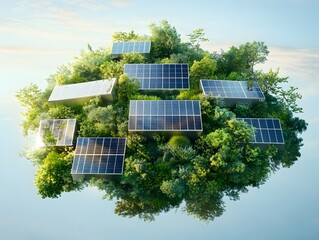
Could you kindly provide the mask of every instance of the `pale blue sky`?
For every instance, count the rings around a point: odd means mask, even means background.
[[[124,0],[103,1],[93,0],[44,1],[36,0],[22,0],[10,1],[2,0],[0,12],[0,74],[1,78],[0,111],[0,146],[2,154],[0,158],[0,239],[103,239],[107,238],[126,239],[287,239],[319,239],[319,209],[318,205],[319,193],[319,160],[317,156],[319,125],[318,103],[319,99],[319,82],[317,70],[319,69],[319,2],[314,0],[293,0],[193,1],[168,1]],[[299,103],[305,110],[300,116],[310,124],[308,130],[303,136],[305,145],[302,150],[302,156],[296,164],[289,169],[281,169],[262,186],[241,195],[241,200],[234,202],[226,199],[226,211],[223,216],[208,224],[196,220],[182,213],[181,209],[160,215],[155,222],[147,223],[135,218],[127,219],[113,215],[114,203],[101,199],[103,194],[93,189],[87,189],[82,192],[63,194],[61,198],[53,200],[49,199],[43,200],[37,195],[33,180],[35,169],[26,159],[18,157],[26,142],[18,126],[22,118],[18,115],[21,110],[14,98],[15,92],[32,81],[42,87],[46,86],[45,78],[55,72],[57,67],[68,62],[90,43],[93,48],[109,46],[113,32],[134,30],[140,34],[149,34],[148,24],[166,19],[175,27],[185,41],[193,29],[204,28],[209,42],[202,46],[211,51],[227,50],[231,45],[237,45],[249,41],[264,41],[271,51],[267,63],[258,67],[265,70],[280,67],[282,76],[289,76],[292,84],[298,86],[304,97]]]

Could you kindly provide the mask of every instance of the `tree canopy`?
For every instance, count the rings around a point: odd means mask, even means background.
[[[183,206],[185,212],[200,220],[209,221],[222,215],[226,207],[223,200],[225,196],[236,200],[251,187],[258,187],[265,183],[273,173],[283,167],[290,167],[299,159],[302,142],[301,133],[307,129],[307,122],[293,115],[303,111],[296,102],[302,97],[293,86],[285,90],[281,84],[288,84],[288,77],[279,77],[279,70],[257,71],[253,68],[256,64],[265,62],[269,51],[264,42],[249,42],[219,53],[211,53],[200,48],[200,43],[206,40],[203,29],[195,29],[189,36],[191,42],[182,42],[180,35],[174,27],[164,20],[159,23],[150,25],[150,36],[140,36],[134,32],[115,32],[112,41],[125,41],[146,40],[152,43],[150,55],[146,56],[137,53],[125,54],[119,59],[112,59],[109,48],[91,49],[84,51],[70,63],[58,68],[57,72],[48,77],[48,86],[44,91],[32,84],[18,91],[16,96],[24,108],[22,126],[24,134],[31,134],[37,130],[40,120],[54,118],[76,118],[79,125],[77,136],[86,137],[126,137],[127,143],[123,175],[118,178],[96,178],[76,182],[72,180],[71,169],[74,149],[49,146],[38,149],[27,149],[24,156],[32,161],[38,168],[35,178],[38,194],[45,198],[59,198],[63,192],[77,191],[87,186],[95,187],[105,193],[105,198],[116,199],[115,213],[125,217],[137,216],[145,220],[154,220],[155,215]],[[200,100],[203,125],[203,133],[196,139],[178,135],[170,136],[155,133],[151,135],[128,134],[129,101],[137,99],[196,99]],[[146,93],[138,91],[138,82],[123,73],[124,63],[160,63],[189,63],[191,87],[188,91],[167,91]],[[202,95],[198,83],[203,79],[224,79],[258,81],[266,99],[251,106],[238,104],[227,108],[219,105],[215,97]],[[113,77],[117,78],[116,94],[112,105],[97,97],[84,105],[51,105],[46,102],[55,85],[60,85],[90,81]],[[285,140],[284,149],[279,149],[272,145],[261,147],[249,143],[253,135],[253,129],[244,122],[235,118],[266,117],[280,118]]]

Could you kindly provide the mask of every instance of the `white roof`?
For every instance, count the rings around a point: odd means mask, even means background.
[[[115,77],[110,79],[106,79],[100,80],[81,83],[72,84],[56,86],[55,87],[52,92],[49,98],[48,102],[67,100],[92,97],[107,95],[111,95],[116,81]]]

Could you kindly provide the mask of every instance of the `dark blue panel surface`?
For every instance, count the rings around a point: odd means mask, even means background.
[[[280,125],[280,121],[278,119],[266,118],[267,119],[259,118],[238,118],[238,120],[242,120],[244,121],[253,127],[255,131],[254,134],[254,139],[251,141],[254,143],[277,144],[284,144],[283,133]]]
[[[130,109],[129,124],[129,131],[152,131],[156,130],[165,131],[170,131],[174,130],[179,131],[202,131],[202,123],[200,109],[200,102],[197,100],[132,100],[130,103],[130,108],[136,108],[136,111]]]
[[[139,88],[144,90],[167,89],[189,89],[188,64],[124,64],[124,72],[131,78],[138,79],[140,83]]]
[[[208,80],[204,79],[202,80],[201,81],[201,86],[204,92],[204,94],[211,94],[214,96],[222,98],[247,99],[264,99],[264,96],[257,82],[254,82],[251,88],[248,83],[244,81],[240,81],[220,80]]]
[[[77,175],[81,174],[85,175],[90,174],[121,174],[123,169],[125,150],[126,142],[126,138],[85,138],[79,137],[78,139],[71,173]]]

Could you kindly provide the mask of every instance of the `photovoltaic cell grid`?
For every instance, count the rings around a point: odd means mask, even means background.
[[[41,140],[44,145],[57,146],[72,146],[73,144],[73,140],[75,131],[76,123],[76,119],[50,119],[46,120],[41,120],[40,125],[39,132],[41,139]],[[47,137],[46,133],[52,134],[51,136],[55,138],[56,139],[56,143],[51,145],[52,144],[46,144],[43,142],[45,137]]]
[[[249,89],[249,84],[245,81],[239,81],[217,80],[201,80],[201,83],[204,94],[211,94],[214,96],[218,96],[221,98],[229,98],[252,99],[265,99],[265,98],[257,82],[253,82],[253,85],[251,89]]]
[[[151,46],[151,42],[114,42],[112,46],[111,55],[120,55],[126,53],[142,53],[147,54],[145,53],[150,53]]]
[[[254,136],[253,140],[251,141],[252,143],[273,144],[284,144],[283,132],[281,127],[280,122],[278,119],[266,118],[238,118],[238,120],[241,120],[246,122],[247,123],[255,129]]]
[[[101,174],[106,175],[111,174],[122,174],[123,172],[124,159],[125,155],[126,142],[126,138],[114,138],[92,137],[88,138],[82,137],[77,138],[77,142],[74,159],[72,166],[71,174]]]
[[[189,89],[189,85],[188,64],[124,64],[124,71],[130,78],[134,78],[138,79],[140,84],[139,89],[147,90],[166,89]]]
[[[129,125],[129,131],[202,131],[202,122],[200,108],[200,102],[196,100],[130,100]]]

